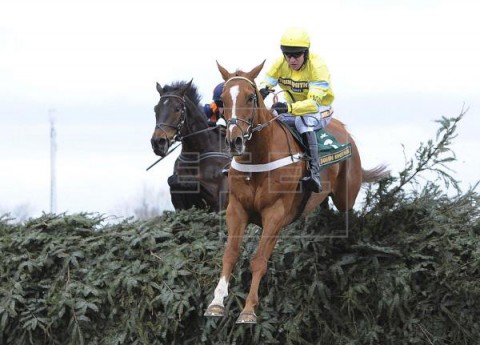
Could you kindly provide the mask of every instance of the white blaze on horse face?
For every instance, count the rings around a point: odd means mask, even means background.
[[[230,87],[230,94],[232,101],[232,119],[236,119],[237,118],[236,113],[236,108],[237,98],[240,92],[239,91],[239,86],[237,85]],[[232,131],[235,126],[236,125],[230,125],[229,128],[231,134],[232,132]]]
[[[228,283],[225,277],[223,276],[222,276],[216,288],[214,293],[214,297],[210,305],[217,305],[224,306],[224,300],[228,295]]]

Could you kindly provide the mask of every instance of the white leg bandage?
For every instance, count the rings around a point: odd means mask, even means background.
[[[228,283],[225,277],[221,277],[219,282],[214,292],[214,297],[210,305],[217,305],[224,306],[224,300],[228,295]]]

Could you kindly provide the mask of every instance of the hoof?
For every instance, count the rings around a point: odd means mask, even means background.
[[[223,306],[217,305],[210,305],[204,314],[204,316],[222,317],[225,313],[225,309]]]
[[[241,312],[236,322],[238,324],[256,324],[257,322],[257,317],[255,313],[253,312]]]

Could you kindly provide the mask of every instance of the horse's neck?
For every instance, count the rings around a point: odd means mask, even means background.
[[[212,152],[227,152],[225,144],[225,137],[222,138],[218,131],[213,130],[209,130],[184,139],[182,141],[182,153],[185,154],[202,154]]]
[[[199,132],[194,131],[188,134],[194,134],[182,139],[182,151],[187,152],[197,152],[202,153],[206,151],[206,147],[208,147],[209,140],[208,135],[209,131]],[[204,129],[199,129],[202,130]]]
[[[187,153],[202,153],[214,151],[219,151],[218,144],[218,134],[213,130],[209,130],[207,122],[205,118],[203,118],[203,113],[194,109],[189,108],[185,125],[185,130],[181,135],[186,136],[182,141],[182,152]]]
[[[275,120],[260,131],[254,133],[251,139],[247,142],[246,149],[250,158],[252,163],[263,164],[278,159],[286,157],[292,154],[301,153],[301,150],[289,131],[277,122],[280,120]],[[272,119],[268,112],[259,118],[259,123],[265,123]]]

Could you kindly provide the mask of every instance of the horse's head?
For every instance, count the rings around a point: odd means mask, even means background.
[[[186,119],[186,103],[185,96],[192,84],[192,80],[191,82],[179,84],[175,87],[169,86],[168,85],[163,87],[158,83],[156,84],[156,88],[160,95],[160,99],[158,103],[154,108],[156,123],[154,132],[151,139],[152,148],[155,154],[164,157],[168,152],[170,145],[177,139],[181,129]]]
[[[235,73],[230,73],[217,62],[218,68],[225,82],[221,98],[224,104],[224,115],[227,125],[227,130],[226,139],[232,155],[242,155],[245,151],[246,142],[251,138],[253,127],[258,123],[258,114],[259,104],[263,105],[263,100],[259,93],[254,81],[262,69],[265,61],[249,72],[245,72],[237,70]]]

